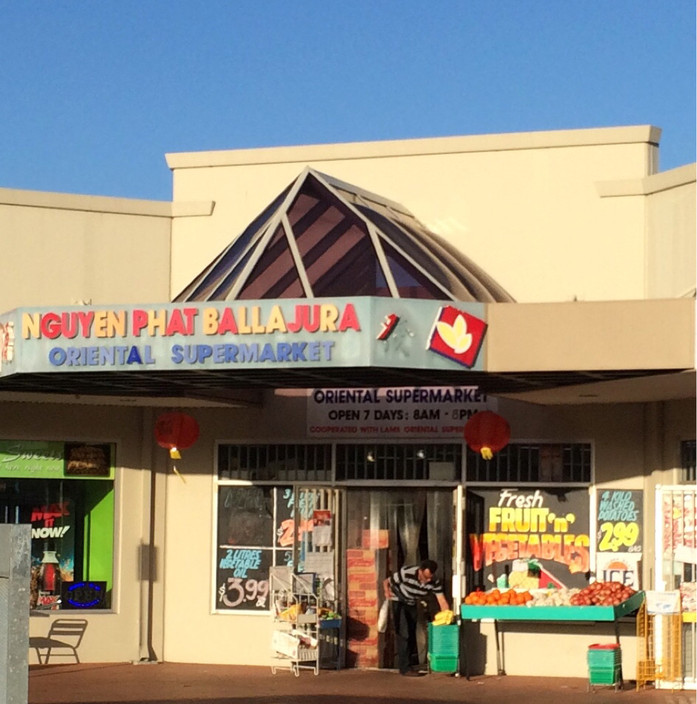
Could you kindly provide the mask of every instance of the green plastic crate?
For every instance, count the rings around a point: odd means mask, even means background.
[[[459,627],[457,624],[445,625],[435,625],[428,623],[428,649],[429,655],[440,656],[444,656],[457,658],[459,654]]]
[[[457,656],[445,656],[429,655],[429,667],[432,672],[449,673],[454,673],[458,671],[459,667],[459,661]]]
[[[619,683],[621,678],[621,666],[616,666],[614,667],[591,667],[589,671],[590,685],[615,685]]]
[[[459,671],[459,624],[441,625],[435,625],[429,622],[428,627],[428,663],[430,672],[455,673]]]
[[[590,668],[598,667],[599,668],[612,668],[621,664],[621,651],[619,647],[605,648],[594,648],[592,645],[587,652],[587,662]]]

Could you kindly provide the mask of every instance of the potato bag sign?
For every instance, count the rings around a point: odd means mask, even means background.
[[[629,490],[611,489],[598,492],[597,506],[597,552],[602,553],[642,553],[643,499],[643,492],[639,490]]]

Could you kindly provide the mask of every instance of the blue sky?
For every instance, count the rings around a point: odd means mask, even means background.
[[[691,0],[416,0],[198,0],[51,0],[4,1],[0,13],[0,187],[166,200],[171,197],[171,176],[163,155],[172,152],[646,124],[662,127],[661,171],[695,161],[695,3]]]

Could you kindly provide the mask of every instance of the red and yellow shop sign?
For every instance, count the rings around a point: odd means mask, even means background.
[[[433,368],[482,369],[486,328],[485,305],[476,302],[458,303],[457,307],[445,302],[374,297],[264,300],[238,302],[231,306],[221,302],[127,306],[18,309],[0,316],[0,374],[116,370],[173,370],[187,368],[220,368],[311,366],[386,366]]]

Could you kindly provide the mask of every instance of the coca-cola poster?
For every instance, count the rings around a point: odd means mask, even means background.
[[[31,525],[31,555],[32,559],[31,576],[31,605],[40,608],[50,608],[57,607],[60,601],[62,582],[72,582],[74,578],[75,536],[75,505],[73,499],[64,495],[51,497],[50,492],[45,501],[34,501],[31,507],[30,519]]]

